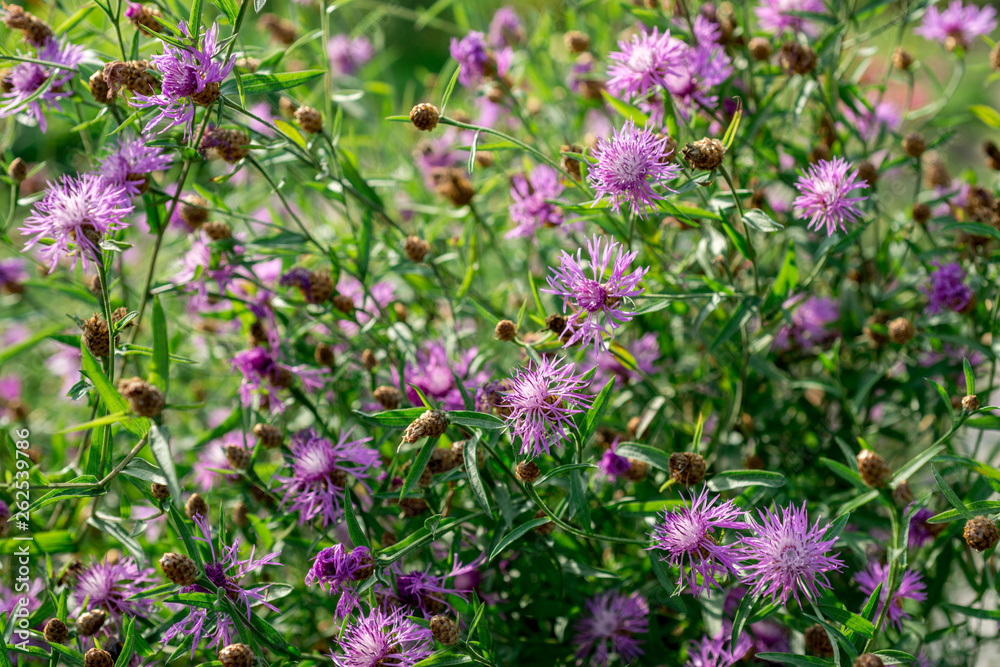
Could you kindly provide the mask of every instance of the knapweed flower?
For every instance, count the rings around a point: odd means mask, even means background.
[[[407,618],[402,610],[388,612],[378,608],[372,608],[367,616],[361,617],[348,624],[338,643],[339,654],[331,651],[331,656],[336,667],[380,667],[387,664],[396,667],[411,667],[429,656],[433,650],[431,631],[418,625]]]
[[[662,357],[656,333],[650,332],[642,336],[633,343],[626,346],[627,354],[632,358],[628,361],[623,360],[613,348],[611,355],[600,351],[588,350],[588,360],[595,365],[596,369],[592,385],[597,389],[603,388],[607,381],[614,378],[616,382],[616,387],[620,388],[627,384],[640,381],[644,375],[654,375],[660,370],[656,363]],[[634,360],[634,367],[630,361]]]
[[[667,76],[679,74],[685,47],[677,40],[672,40],[668,29],[661,35],[655,27],[651,33],[644,32],[633,35],[630,41],[622,41],[618,43],[619,51],[610,52],[608,57],[613,63],[608,69],[607,89],[612,95],[628,100],[643,98],[660,87],[667,87]]]
[[[934,514],[929,508],[921,508],[910,518],[910,526],[908,534],[908,547],[912,549],[919,548],[932,541],[937,533],[927,522]]]
[[[342,544],[337,545],[323,549],[315,556],[311,567],[305,578],[305,583],[308,587],[317,583],[323,591],[332,595],[341,594],[336,608],[338,616],[343,617],[351,613],[358,600],[358,596],[350,584],[368,578],[373,572],[375,563],[370,548],[359,545],[349,552]]]
[[[392,566],[395,582],[395,594],[391,596],[391,601],[407,607],[411,610],[418,610],[427,618],[446,611],[453,612],[454,608],[448,600],[448,596],[456,596],[464,601],[468,600],[468,591],[457,587],[458,580],[466,575],[477,571],[485,560],[483,556],[467,564],[462,564],[456,554],[449,570],[442,574],[431,574],[431,566],[424,570],[416,570],[404,573],[399,562]],[[457,583],[448,584],[449,579]]]
[[[153,600],[136,596],[157,583],[158,579],[154,568],[141,568],[130,555],[115,563],[106,560],[92,564],[79,574],[74,593],[76,602],[81,609],[85,607],[89,609],[102,608],[112,616],[120,620],[126,616],[135,616],[148,617],[152,612],[154,604]]]
[[[349,475],[367,488],[366,480],[369,476],[371,468],[380,461],[378,451],[365,446],[372,438],[350,439],[351,430],[343,431],[336,443],[322,436],[313,428],[295,432],[290,439],[290,459],[291,475],[287,477],[275,475],[276,489],[282,491],[284,497],[281,507],[299,514],[299,525],[310,523],[319,518],[322,528],[338,521],[343,513],[342,502]]]
[[[266,565],[280,565],[276,559],[280,556],[280,552],[271,553],[259,559],[254,559],[255,547],[251,548],[249,556],[245,559],[240,558],[240,544],[238,538],[229,546],[224,546],[220,538],[218,551],[212,537],[210,527],[205,516],[196,514],[194,521],[201,534],[193,538],[208,545],[210,556],[204,559],[204,575],[220,590],[224,592],[238,613],[244,615],[244,621],[234,620],[229,613],[200,607],[188,606],[189,612],[187,617],[171,626],[163,636],[163,643],[168,643],[175,637],[190,637],[192,642],[191,654],[192,660],[202,638],[206,635],[213,637],[207,647],[217,646],[221,648],[232,643],[236,633],[236,623],[245,623],[249,620],[252,605],[260,604],[273,611],[280,611],[265,599],[270,584],[246,589],[240,584],[243,578]],[[186,593],[196,592],[209,593],[207,589],[195,584],[182,589]]]
[[[218,45],[219,26],[214,23],[204,36],[199,36],[200,48],[196,46],[177,47],[165,42],[163,54],[151,57],[152,64],[161,72],[161,92],[150,96],[136,94],[133,98],[132,105],[142,108],[151,107],[159,111],[148,125],[147,129],[163,124],[162,132],[179,125],[184,127],[186,141],[193,132],[195,105],[208,106],[219,98],[219,85],[231,72],[235,63],[235,56],[231,56],[227,63],[220,63],[212,61]],[[187,41],[194,42],[188,25],[183,20],[177,25]]]
[[[908,599],[920,602],[926,600],[925,585],[922,580],[922,575],[914,570],[906,569],[893,594],[887,613],[888,622],[898,630],[902,631],[902,620],[912,618],[903,609],[903,600]],[[877,615],[881,614],[888,595],[889,579],[889,565],[877,562],[872,562],[867,569],[856,574],[854,578],[862,592],[866,595],[871,595],[879,584],[882,584]]]
[[[509,210],[510,219],[517,225],[506,234],[506,238],[534,238],[538,231],[545,227],[555,227],[561,225],[564,219],[562,210],[559,206],[548,201],[559,196],[563,191],[558,172],[553,168],[546,165],[540,165],[535,167],[529,177],[519,174],[512,176],[510,193],[512,201]]]
[[[595,352],[605,348],[604,334],[610,332],[612,338],[617,329],[632,319],[632,314],[623,309],[625,301],[642,293],[645,289],[639,284],[649,269],[640,267],[631,270],[632,263],[638,255],[637,251],[627,252],[621,244],[601,238],[595,234],[587,243],[588,260],[583,261],[583,250],[579,249],[575,257],[562,251],[559,267],[549,268],[554,275],[547,277],[548,287],[540,291],[562,297],[564,314],[570,308],[573,312],[567,319],[564,335],[568,335],[563,346],[567,347],[577,343],[592,344]]]
[[[482,365],[483,359],[479,356],[478,348],[473,347],[459,353],[456,359],[452,362],[444,343],[429,340],[424,346],[418,349],[415,360],[406,364],[404,371],[407,395],[412,404],[416,406],[422,405],[419,395],[410,385],[416,386],[429,398],[440,403],[444,410],[465,410],[463,393],[458,383],[462,385],[470,396],[474,395],[475,388],[489,381],[492,373]],[[392,370],[393,386],[399,386],[398,372],[394,366]]]
[[[12,258],[5,260],[0,260],[0,291],[6,291],[13,292],[19,290],[23,282],[28,279],[28,274],[25,268],[25,263],[23,259],[19,258]]]
[[[646,599],[637,592],[629,594],[613,591],[599,594],[586,601],[584,616],[576,622],[573,642],[577,645],[576,656],[579,664],[587,664],[593,667],[605,667],[609,664],[611,652],[615,653],[624,662],[631,662],[644,653],[635,635],[647,632],[649,611]]]
[[[740,553],[739,545],[734,544],[722,545],[717,531],[744,529],[748,526],[740,517],[743,512],[730,501],[722,502],[719,496],[709,499],[707,487],[698,494],[693,494],[689,502],[677,511],[665,510],[661,521],[650,535],[652,542],[650,549],[661,552],[660,560],[680,569],[678,585],[688,587],[694,596],[709,590],[714,585],[721,589],[718,579],[729,573],[736,576]]]
[[[826,344],[835,338],[839,332],[830,326],[840,318],[839,302],[825,297],[798,295],[787,300],[782,305],[782,309],[786,311],[796,308],[790,317],[791,324],[784,324],[775,335],[773,347],[779,350],[788,350],[794,345],[804,349],[810,349],[816,346]]]
[[[952,0],[943,12],[935,6],[929,7],[923,17],[921,26],[913,31],[929,40],[937,41],[952,51],[958,48],[967,48],[976,37],[988,35],[997,27],[996,12],[995,8],[988,5],[981,8],[973,4],[963,5],[962,0]]]
[[[58,100],[72,94],[67,85],[75,75],[77,66],[84,58],[84,48],[70,43],[64,39],[60,42],[50,37],[37,51],[35,59],[53,64],[52,66],[29,62],[19,62],[10,71],[5,78],[10,87],[2,96],[10,102],[0,109],[0,117],[7,117],[26,108],[37,122],[40,130],[44,133],[48,129],[44,111],[51,107],[61,111]]]
[[[222,436],[220,440],[210,442],[200,451],[197,459],[193,464],[193,482],[203,491],[208,492],[222,479],[234,481],[239,479],[239,474],[232,469],[225,452],[226,446],[231,445],[241,446],[251,452],[255,446],[256,438],[252,434],[239,431],[232,431]],[[230,474],[222,471],[232,471]]]
[[[928,314],[934,314],[947,310],[958,312],[965,310],[969,305],[975,292],[965,284],[965,270],[956,262],[943,264],[938,260],[934,260],[935,268],[930,275],[930,285],[920,288],[928,298],[929,303]]]
[[[816,37],[819,33],[819,29],[815,22],[809,20],[800,14],[804,12],[819,13],[826,13],[826,9],[822,0],[763,0],[755,9],[760,28],[777,36],[786,30],[799,31],[811,37]]]
[[[272,412],[279,412],[283,409],[281,401],[274,399],[278,391],[290,387],[297,377],[307,389],[317,390],[323,387],[326,377],[322,370],[308,367],[304,365],[292,366],[279,362],[276,352],[259,346],[239,352],[233,357],[232,368],[243,375],[240,387],[240,396],[245,406],[251,406],[254,393],[266,393]]]
[[[132,136],[121,139],[115,149],[100,162],[99,171],[102,178],[113,186],[123,188],[130,197],[138,196],[147,189],[147,175],[152,172],[169,168],[172,159],[159,147],[147,146],[142,138]]]
[[[843,117],[846,122],[855,128],[859,136],[866,142],[876,138],[882,133],[895,131],[901,126],[903,118],[900,108],[893,102],[886,100],[879,101],[871,100],[871,108],[863,104],[858,104],[859,109],[857,113],[845,105],[842,111]]]
[[[510,6],[504,6],[496,11],[489,25],[488,41],[491,46],[498,49],[508,46],[515,46],[525,39],[524,28],[514,8]]]
[[[514,437],[520,437],[522,441],[520,453],[538,456],[549,453],[551,447],[561,445],[561,441],[568,437],[565,428],[574,426],[572,416],[588,409],[593,399],[585,391],[588,385],[584,380],[584,374],[575,374],[575,365],[564,358],[544,357],[538,365],[530,359],[527,367],[518,369],[514,377],[506,381],[506,387],[500,390],[502,396],[501,411],[507,427]]]
[[[598,467],[605,476],[612,480],[625,476],[631,466],[629,459],[619,455],[615,452],[618,442],[617,438],[607,449],[598,463]]]
[[[353,75],[365,64],[371,60],[374,55],[374,49],[367,37],[363,36],[352,38],[346,34],[339,34],[331,37],[327,45],[327,53],[334,73],[342,75]]]
[[[44,239],[52,240],[52,244],[41,247],[39,254],[52,272],[55,268],[62,254],[73,255],[72,269],[76,267],[78,257],[85,270],[89,261],[101,256],[99,245],[108,234],[129,227],[126,218],[133,208],[123,188],[111,186],[96,174],[84,174],[79,176],[62,176],[58,182],[49,184],[42,199],[37,203],[19,231],[29,239],[23,249],[27,250],[37,245]]]
[[[633,213],[645,218],[653,207],[655,201],[663,199],[653,188],[677,177],[680,172],[680,167],[667,161],[671,150],[667,145],[667,137],[655,135],[649,128],[638,129],[630,119],[608,139],[599,138],[593,155],[597,161],[588,171],[588,181],[595,191],[596,199],[592,206],[605,196],[610,197],[611,208],[618,213],[622,204],[628,204]]]
[[[485,36],[482,32],[470,31],[463,39],[452,38],[450,45],[450,56],[460,64],[460,69],[458,81],[468,88],[478,85],[484,77],[491,77],[497,75],[503,76],[510,67],[513,52],[509,47],[500,49],[495,52],[489,50]]]
[[[760,523],[748,512],[746,516],[751,536],[741,536],[742,550],[742,567],[744,582],[751,586],[754,595],[769,597],[774,602],[786,603],[791,596],[801,605],[800,592],[809,600],[816,600],[820,588],[831,588],[826,572],[840,570],[845,565],[838,557],[826,555],[836,542],[836,538],[828,540],[822,539],[831,526],[820,527],[819,520],[810,528],[804,501],[801,507],[789,506],[780,509],[780,514],[769,509],[759,510]]]
[[[832,236],[838,228],[846,232],[845,222],[854,222],[860,220],[862,214],[857,205],[868,197],[850,197],[853,191],[867,188],[868,184],[859,178],[857,169],[853,169],[850,163],[839,157],[834,157],[831,161],[823,160],[810,166],[806,174],[799,178],[796,187],[800,193],[794,202],[794,213],[800,219],[809,219],[808,228],[818,231],[825,228],[828,235]]]
[[[713,638],[704,635],[700,643],[692,641],[688,660],[684,667],[730,667],[740,661],[752,647],[752,640],[744,633],[739,636],[736,646],[731,647],[730,632],[724,632]]]
[[[346,273],[342,273],[336,285],[336,293],[345,297],[350,298],[354,306],[354,321],[348,320],[339,320],[338,325],[345,334],[350,337],[358,334],[361,328],[375,318],[384,316],[386,309],[395,298],[395,288],[392,282],[386,281],[380,281],[367,288],[356,278]]]

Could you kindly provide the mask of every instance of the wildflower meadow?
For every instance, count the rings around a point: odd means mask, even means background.
[[[1000,666],[1000,406],[1000,263],[1000,17],[992,3],[973,0],[254,0],[12,0],[0,6],[0,666],[95,667],[448,667]]]

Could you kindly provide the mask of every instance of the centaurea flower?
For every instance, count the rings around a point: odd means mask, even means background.
[[[713,638],[704,635],[700,643],[692,641],[688,660],[684,667],[730,667],[740,661],[753,646],[752,640],[745,634],[740,634],[735,647],[731,646],[731,638],[728,632],[724,632]]]
[[[459,382],[470,396],[474,395],[475,389],[489,380],[492,374],[488,368],[483,368],[477,347],[473,347],[459,353],[456,359],[452,361],[444,344],[436,341],[429,341],[418,350],[414,362],[407,362],[404,371],[407,396],[414,406],[422,405],[419,395],[410,385],[417,386],[428,398],[440,402],[444,410],[460,410],[465,409],[464,397]],[[398,372],[394,366],[392,370],[393,386],[399,386]]]
[[[810,349],[818,345],[824,345],[836,337],[839,333],[830,326],[840,318],[839,302],[827,297],[797,295],[783,302],[782,309],[786,311],[790,310],[800,303],[791,315],[791,324],[784,324],[775,335],[773,347],[779,350],[786,350],[795,345],[803,349]]]
[[[868,184],[859,178],[857,169],[853,169],[850,163],[839,157],[834,157],[831,161],[823,160],[810,166],[806,174],[799,178],[796,187],[800,194],[794,201],[794,213],[800,219],[809,219],[808,228],[818,231],[825,228],[828,235],[832,236],[838,228],[846,232],[845,222],[855,222],[861,220],[862,212],[856,205],[868,198],[864,196],[856,197],[849,196],[856,190],[868,188]]]
[[[276,350],[269,350],[262,347],[255,347],[239,352],[233,358],[232,367],[243,375],[239,392],[244,406],[252,405],[254,393],[266,393],[272,412],[279,412],[283,409],[280,401],[274,399],[278,391],[290,387],[297,377],[307,389],[314,390],[322,388],[327,377],[324,371],[303,365],[292,366],[279,362]]]
[[[453,613],[454,609],[448,600],[448,596],[453,595],[464,601],[468,601],[468,591],[447,583],[449,579],[456,580],[464,575],[477,571],[485,560],[485,555],[467,564],[460,563],[457,553],[448,572],[441,574],[432,574],[430,565],[426,570],[415,570],[404,573],[400,564],[395,564],[392,568],[395,580],[395,593],[392,599],[399,604],[404,605],[411,610],[418,610],[427,618],[446,611]]]
[[[989,34],[997,27],[996,12],[995,8],[988,5],[981,8],[973,4],[964,5],[961,0],[952,0],[943,12],[935,6],[929,7],[923,17],[920,27],[915,29],[914,33],[922,36],[929,40],[937,41],[953,52],[957,48],[967,48],[975,38]]]
[[[525,30],[514,8],[510,6],[503,6],[497,10],[492,19],[489,26],[488,41],[491,46],[498,49],[509,46],[515,46],[525,39]]]
[[[787,30],[794,31],[800,31],[810,37],[816,37],[819,33],[819,27],[816,23],[799,14],[801,12],[826,13],[826,9],[822,0],[764,0],[754,9],[760,28],[776,36]]]
[[[660,370],[656,362],[662,357],[657,335],[654,331],[644,334],[633,343],[623,346],[635,363],[634,367],[626,362],[616,353],[594,352],[591,348],[588,352],[587,359],[595,365],[596,369],[593,381],[593,387],[600,389],[613,377],[616,382],[616,387],[620,388],[628,384],[641,381],[643,375],[655,375]]]
[[[593,154],[597,162],[589,168],[588,180],[596,195],[594,206],[605,196],[610,197],[611,208],[617,213],[623,204],[627,204],[633,213],[644,218],[655,208],[654,202],[665,198],[654,190],[654,186],[661,185],[677,177],[681,167],[668,161],[670,150],[667,145],[668,137],[654,134],[649,128],[638,128],[630,119],[608,139],[599,138]]]
[[[902,621],[912,617],[902,609],[903,600],[908,599],[920,602],[926,601],[926,586],[922,580],[922,574],[912,569],[906,569],[903,574],[889,604],[887,614],[888,622],[898,630],[902,631]],[[872,562],[867,569],[856,574],[854,578],[862,592],[866,595],[871,595],[879,584],[882,584],[877,615],[881,615],[882,610],[885,606],[889,588],[889,565],[876,562]]]
[[[683,43],[672,39],[668,29],[661,35],[655,27],[651,33],[641,32],[633,35],[630,41],[618,41],[619,51],[611,51],[608,56],[613,63],[608,69],[607,89],[613,95],[627,101],[644,97],[662,87],[666,87],[668,76],[679,74],[684,54]]]
[[[586,601],[584,616],[576,622],[573,642],[577,645],[576,656],[579,664],[585,663],[593,667],[607,667],[612,651],[624,662],[631,662],[645,653],[640,647],[641,642],[634,635],[647,632],[649,611],[646,599],[637,592],[626,594],[615,590],[598,594]]]
[[[358,600],[357,592],[348,584],[366,579],[373,573],[375,563],[370,549],[365,546],[358,546],[349,552],[341,543],[334,546],[323,549],[313,558],[313,563],[305,578],[306,586],[318,584],[321,590],[331,595],[341,594],[337,606],[337,616],[344,617],[351,613]]]
[[[134,558],[130,556],[114,563],[107,560],[94,563],[82,571],[78,577],[74,593],[76,602],[82,609],[85,603],[87,609],[101,608],[107,611],[111,616],[120,620],[127,616],[136,616],[147,617],[151,615],[154,604],[153,600],[135,596],[159,582],[154,568],[140,568]]]
[[[558,172],[553,168],[546,165],[540,165],[535,167],[529,177],[519,174],[512,176],[510,194],[513,202],[509,207],[510,220],[517,225],[505,234],[505,238],[534,238],[538,231],[545,227],[557,227],[563,223],[564,217],[562,210],[559,206],[548,201],[559,196],[563,191]]]
[[[368,38],[364,36],[353,38],[346,34],[339,34],[331,37],[327,45],[327,53],[330,60],[332,70],[335,74],[346,75],[353,75],[366,63],[370,61],[374,55],[374,48]]]
[[[23,282],[28,279],[28,274],[25,268],[25,261],[20,258],[10,258],[12,259],[0,260],[0,290],[12,292],[18,290]]]
[[[130,197],[138,196],[147,189],[147,175],[152,172],[169,168],[172,159],[159,147],[147,146],[144,140],[138,137],[126,136],[120,140],[114,151],[100,162],[99,173],[104,180],[116,187],[123,188]]]
[[[611,481],[626,475],[631,466],[629,459],[621,456],[616,453],[616,449],[618,442],[616,438],[605,451],[598,463],[598,467],[603,474]]]
[[[84,48],[70,43],[66,40],[58,41],[50,37],[36,52],[35,59],[62,66],[57,67],[31,62],[19,62],[14,66],[6,77],[11,89],[2,95],[10,102],[0,109],[0,117],[6,117],[22,110],[27,103],[27,109],[37,122],[40,130],[44,133],[47,128],[45,112],[49,107],[62,111],[57,100],[72,95],[71,91],[65,89],[76,73],[76,66],[84,59]],[[44,87],[44,92],[37,94]]]
[[[930,284],[920,289],[928,298],[928,314],[935,314],[946,310],[961,312],[967,308],[974,295],[973,290],[964,283],[966,272],[956,261],[944,265],[938,260],[934,260],[935,269],[930,273]]]
[[[347,625],[338,643],[339,654],[332,651],[330,654],[336,667],[380,667],[387,664],[396,667],[411,667],[432,654],[433,647],[431,631],[418,625],[407,618],[402,609],[389,612],[373,607],[368,614]]]

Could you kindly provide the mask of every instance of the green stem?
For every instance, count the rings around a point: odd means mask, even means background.
[[[740,222],[748,247],[754,280],[755,290],[755,295],[759,297],[761,293],[757,263],[757,256],[752,241],[748,226],[743,220],[744,216],[744,211],[736,191],[736,188],[728,171],[724,164],[720,164],[719,169],[730,189],[731,194],[741,218]]]

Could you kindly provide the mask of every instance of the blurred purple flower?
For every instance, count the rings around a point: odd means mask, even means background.
[[[810,529],[804,500],[800,508],[792,505],[780,509],[781,515],[768,509],[759,510],[760,524],[751,513],[747,512],[747,526],[753,533],[749,536],[740,536],[742,547],[742,569],[745,583],[752,586],[753,595],[769,597],[772,602],[785,604],[791,596],[801,605],[800,592],[809,600],[815,600],[819,594],[819,589],[831,587],[825,572],[841,570],[845,565],[838,557],[826,555],[838,539],[822,540],[831,525],[820,527],[819,521]]]
[[[900,109],[893,103],[889,101],[873,102],[871,108],[859,102],[860,111],[856,113],[849,107],[845,106],[842,112],[844,121],[855,128],[862,139],[867,142],[879,137],[883,132],[894,132],[901,126],[903,118]]]
[[[616,388],[621,388],[630,383],[641,381],[643,375],[654,375],[660,371],[656,363],[662,357],[656,333],[650,332],[645,334],[625,349],[635,362],[635,367],[627,366],[616,353],[594,352],[591,348],[587,354],[588,360],[595,365],[596,369],[592,384],[599,391],[610,379],[615,378],[616,382]]]
[[[367,616],[361,617],[347,625],[339,642],[340,656],[331,650],[331,656],[336,667],[380,667],[387,664],[396,667],[411,667],[431,655],[433,648],[431,631],[418,625],[407,617],[401,610],[389,612],[373,607]]]
[[[961,312],[968,306],[974,294],[973,290],[964,283],[966,273],[958,262],[943,264],[938,260],[934,260],[934,264],[936,268],[930,273],[930,285],[921,287],[921,291],[927,295],[929,303],[927,311],[928,314],[935,314],[945,310]]]
[[[35,59],[63,66],[52,67],[32,62],[19,62],[13,66],[5,78],[9,83],[10,89],[2,95],[10,102],[0,109],[0,117],[6,117],[23,110],[27,105],[27,110],[38,123],[39,129],[45,134],[47,127],[45,112],[50,107],[61,111],[58,100],[73,94],[67,85],[73,78],[76,73],[76,67],[84,59],[84,47],[70,44],[67,40],[57,41],[53,38],[49,38],[44,45],[36,50]]]
[[[510,218],[517,226],[506,233],[505,238],[534,238],[538,231],[545,227],[553,227],[561,225],[564,219],[562,210],[558,205],[550,203],[546,200],[554,199],[562,193],[563,189],[558,172],[553,168],[546,165],[537,165],[532,172],[530,178],[520,174],[514,175],[511,180],[510,194],[513,202],[509,207]]]
[[[296,366],[289,366],[278,361],[277,351],[258,347],[236,353],[232,362],[232,369],[240,372],[243,376],[240,388],[240,396],[244,406],[252,405],[254,393],[267,393],[271,412],[279,412],[283,410],[282,402],[274,398],[278,391],[287,388],[297,377],[307,389],[314,390],[322,388],[326,378],[325,371],[302,365]]]
[[[839,303],[831,298],[799,295],[786,300],[782,305],[782,309],[787,311],[800,304],[791,315],[791,325],[785,323],[774,336],[773,348],[781,350],[789,350],[794,344],[803,349],[810,349],[818,345],[824,345],[837,336],[839,332],[830,326],[840,318]]]
[[[510,6],[504,6],[496,11],[490,23],[488,41],[491,46],[498,49],[508,46],[516,46],[525,39],[525,30],[514,8]]]
[[[365,64],[371,60],[374,55],[374,49],[369,39],[363,35],[352,39],[348,34],[339,34],[331,37],[327,45],[327,52],[330,59],[332,69],[335,74],[346,75],[353,75]]]
[[[644,97],[658,88],[667,87],[668,76],[679,74],[684,54],[684,44],[671,38],[669,30],[665,30],[662,36],[655,27],[652,33],[642,32],[633,35],[630,41],[618,41],[619,51],[613,51],[608,54],[608,59],[614,62],[608,68],[609,78],[606,85],[609,93],[627,101]]]
[[[74,592],[76,602],[82,610],[85,603],[88,609],[101,608],[107,611],[112,617],[121,620],[126,616],[148,617],[152,614],[154,603],[152,599],[135,597],[159,582],[154,568],[140,568],[134,559],[130,555],[115,563],[106,560],[92,564],[81,572],[78,578]]]
[[[163,148],[147,146],[142,138],[131,136],[121,138],[113,151],[100,162],[99,171],[102,178],[114,187],[124,189],[129,197],[139,196],[144,190],[147,182],[145,177],[151,172],[167,169],[171,163],[171,157],[163,153]]]
[[[902,620],[912,618],[902,608],[903,600],[908,599],[920,602],[926,601],[925,585],[922,580],[922,575],[914,570],[906,569],[902,576],[897,587],[894,591],[887,613],[888,622],[900,632],[902,628]],[[867,569],[854,575],[854,579],[863,593],[870,596],[878,585],[882,583],[877,614],[880,615],[885,606],[889,588],[889,566],[878,562],[871,562]]]
[[[598,467],[603,474],[611,480],[619,478],[625,475],[632,466],[628,458],[620,456],[615,452],[619,439],[615,439],[604,453],[601,459],[598,463]]]
[[[0,290],[15,289],[29,277],[25,268],[27,264],[22,258],[10,258],[12,259],[0,260]]]
[[[275,475],[275,489],[282,492],[284,496],[281,507],[299,515],[299,525],[309,524],[318,518],[323,528],[340,520],[343,512],[342,502],[349,475],[368,490],[367,481],[371,468],[380,462],[378,451],[365,446],[372,438],[350,439],[351,430],[342,431],[336,443],[320,435],[315,429],[309,428],[291,435],[289,461],[291,475],[287,477]]]
[[[491,68],[495,68],[496,63],[488,48],[484,33],[477,31],[471,31],[460,40],[452,37],[450,44],[450,56],[459,63],[460,69],[458,81],[467,87],[477,86],[484,76]]]
[[[682,55],[676,72],[666,76],[666,86],[672,96],[671,101],[686,120],[701,108],[711,111],[718,107],[718,97],[715,92],[733,73],[732,62],[723,47],[716,43],[718,38],[718,26],[699,14],[695,20],[695,34],[703,33],[706,38],[700,38],[697,44],[689,46],[679,42]],[[710,31],[706,26],[714,27],[715,31]]]
[[[241,446],[252,452],[255,445],[255,436],[249,433],[245,434],[240,431],[232,431],[222,436],[219,440],[210,442],[199,452],[196,460],[193,464],[193,481],[204,493],[214,488],[222,477],[231,482],[239,479],[239,474],[235,471],[231,474],[227,474],[217,471],[222,470],[233,470],[224,451],[227,445]]]
[[[438,575],[430,573],[430,566],[425,570],[415,570],[404,574],[401,564],[396,563],[391,567],[395,580],[395,593],[392,597],[394,601],[413,610],[419,610],[427,619],[442,612],[454,612],[454,608],[448,600],[448,596],[456,596],[464,601],[468,600],[468,589],[458,588],[458,579],[477,570],[486,561],[484,555],[467,564],[462,564],[456,554],[448,572]],[[455,582],[451,586],[447,583],[450,578]]]
[[[981,8],[973,4],[964,5],[960,0],[952,0],[943,12],[935,6],[929,7],[923,17],[921,26],[915,29],[914,33],[933,41],[937,41],[951,50],[957,47],[967,48],[976,37],[988,35],[997,27],[996,12],[995,8],[988,5]]]
[[[385,310],[395,298],[395,287],[391,282],[385,281],[378,282],[371,286],[367,293],[361,282],[357,278],[342,272],[335,289],[339,295],[350,297],[354,305],[354,316],[357,321],[341,320],[337,323],[346,336],[355,336],[360,332],[360,327],[365,325],[373,319],[384,315]]]
[[[856,197],[849,196],[854,190],[867,188],[868,184],[858,177],[858,171],[847,161],[839,157],[834,157],[831,161],[823,160],[810,166],[805,175],[801,176],[796,185],[800,195],[794,200],[795,214],[798,219],[809,219],[808,228],[818,231],[824,228],[829,236],[833,235],[838,227],[846,233],[845,222],[855,222],[861,219],[862,214],[856,204],[866,200],[866,196]]]
[[[568,438],[565,428],[574,428],[572,416],[588,409],[593,398],[585,393],[588,383],[584,383],[583,374],[574,374],[575,365],[564,358],[543,357],[539,364],[530,359],[527,367],[517,369],[515,376],[506,381],[506,388],[501,389],[503,416],[512,439],[516,437],[522,438],[520,453],[536,456],[548,454],[552,445],[559,446]]]
[[[935,535],[931,530],[927,522],[934,514],[929,508],[921,508],[910,518],[910,526],[908,536],[908,547],[912,549],[921,547],[933,540]]]
[[[460,382],[470,396],[475,395],[475,389],[490,380],[492,373],[476,364],[478,349],[474,347],[459,353],[458,357],[453,363],[449,358],[448,352],[443,343],[436,341],[429,341],[417,352],[415,362],[407,362],[404,371],[407,395],[412,404],[416,406],[422,405],[419,395],[410,385],[415,385],[430,399],[441,403],[442,410],[464,410],[465,406],[463,394],[456,381]],[[393,386],[399,386],[398,371],[392,367]]]
[[[751,639],[745,634],[740,634],[735,647],[730,646],[730,633],[724,632],[714,638],[704,635],[700,643],[692,641],[688,660],[684,667],[730,667],[738,662],[749,652],[753,645]]]
[[[822,0],[763,0],[755,10],[760,28],[774,35],[779,35],[786,30],[800,31],[812,38],[819,34],[819,28],[816,23],[798,14],[801,12],[826,13],[826,9]]]
[[[632,662],[644,653],[640,646],[642,642],[633,635],[647,633],[649,612],[647,600],[637,592],[626,594],[615,590],[598,594],[586,601],[584,615],[576,622],[573,643],[578,646],[575,654],[579,665],[585,662],[592,667],[605,667],[609,664],[611,651],[615,652],[624,663]]]
[[[606,347],[603,337],[610,327],[611,337],[624,324],[632,320],[632,314],[623,309],[624,300],[637,296],[645,290],[640,284],[649,269],[640,267],[630,271],[632,263],[638,255],[637,251],[629,252],[619,243],[595,235],[587,243],[588,260],[583,261],[583,249],[578,249],[575,257],[562,251],[559,268],[549,267],[553,275],[547,277],[549,288],[542,288],[542,292],[562,297],[564,314],[569,308],[573,312],[567,319],[565,333],[572,334],[564,341],[564,348],[579,343],[585,345],[592,344],[595,353]]]
[[[605,195],[611,198],[611,208],[617,213],[623,204],[628,204],[632,213],[645,218],[655,207],[654,202],[664,198],[654,191],[653,187],[674,179],[680,174],[680,167],[667,161],[669,153],[666,136],[657,136],[649,128],[638,129],[630,119],[608,139],[599,138],[593,154],[597,161],[588,171],[588,180],[595,193],[595,206]]]
[[[123,188],[111,186],[96,174],[83,174],[79,176],[62,176],[58,182],[49,183],[41,200],[37,203],[19,231],[29,239],[22,250],[28,251],[44,239],[51,239],[53,243],[40,249],[39,254],[52,273],[62,254],[72,254],[74,269],[78,258],[85,270],[89,261],[101,256],[99,245],[108,234],[129,227],[127,217],[133,208]]]

